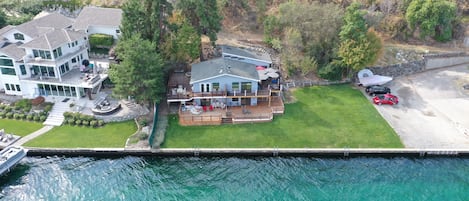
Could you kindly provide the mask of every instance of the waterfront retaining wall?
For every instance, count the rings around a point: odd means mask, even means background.
[[[302,148],[268,148],[252,149],[246,148],[240,149],[232,148],[216,149],[202,148],[148,149],[56,149],[34,148],[29,148],[28,156],[67,156],[74,157],[78,156],[99,157],[112,157],[135,156],[175,157],[303,157],[326,158],[339,158],[370,157],[469,157],[469,149],[460,150],[454,149],[324,149]]]

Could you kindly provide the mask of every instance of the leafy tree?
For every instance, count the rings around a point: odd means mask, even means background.
[[[187,62],[191,62],[199,56],[199,48],[201,44],[200,36],[197,32],[197,30],[188,23],[184,16],[182,16],[180,12],[173,12],[173,15],[170,20],[170,24],[172,25],[172,31],[170,35],[170,40],[167,40],[164,45],[164,51],[165,57],[172,61],[179,63]]]
[[[171,15],[172,11],[172,5],[165,0],[129,0],[124,3],[122,10],[123,10],[123,16],[121,26],[122,34],[122,38],[131,38],[133,35],[138,34],[144,39],[154,42],[155,48],[158,52],[160,51],[159,47],[165,39],[167,35],[167,29],[165,29],[168,25],[167,17]]]
[[[154,43],[141,38],[137,33],[129,38],[122,38],[116,48],[116,52],[122,60],[119,64],[114,64],[111,66],[109,75],[111,80],[115,85],[113,92],[116,95],[125,97],[130,96],[134,97],[139,102],[146,102],[153,103],[154,101],[159,102],[165,90],[164,75],[163,66],[164,64],[159,54],[156,52]]]
[[[451,40],[452,36],[452,29],[456,18],[456,14],[457,8],[455,3],[450,1],[442,0],[413,0],[407,9],[406,16],[409,26],[413,31],[418,27],[420,31],[420,37],[424,39],[427,35],[439,41],[446,41]]]
[[[212,43],[216,42],[217,36],[217,32],[221,31],[221,23],[222,17],[219,12],[217,0],[179,0],[177,3],[177,8],[181,10],[184,16],[189,20],[191,25],[196,28],[199,34],[207,35]]]
[[[340,34],[341,43],[339,48],[338,55],[341,59],[341,62],[347,69],[350,76],[350,70],[355,71],[360,70],[368,65],[373,64],[378,58],[382,50],[382,42],[378,35],[373,31],[368,31],[368,28],[363,17],[365,13],[360,10],[360,4],[356,3],[352,3],[349,7],[347,7],[344,19],[345,23],[342,27]]]
[[[305,3],[301,1],[291,1],[280,4],[278,14],[271,15],[267,16],[264,22],[264,40],[269,43],[278,50],[281,50],[281,56],[283,64],[291,72],[307,74],[325,66],[335,57],[335,53],[339,43],[339,39],[338,35],[342,22],[343,11],[338,5],[327,3],[323,4],[315,2],[309,3]],[[278,45],[280,40],[281,46]]]

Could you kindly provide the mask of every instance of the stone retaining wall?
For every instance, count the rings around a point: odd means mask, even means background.
[[[465,63],[469,63],[469,56],[464,52],[456,52],[454,53],[434,54],[430,54],[424,55],[424,59],[410,62],[406,63],[395,64],[386,66],[382,66],[368,67],[374,74],[395,77],[410,75],[428,70],[457,65],[463,64]]]

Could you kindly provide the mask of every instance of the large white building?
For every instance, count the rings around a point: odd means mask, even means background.
[[[85,31],[88,36],[92,34],[97,34],[95,33],[111,35],[114,39],[118,39],[121,34],[120,28],[122,17],[122,10],[114,8],[105,8],[89,6],[85,6],[82,10],[76,19],[74,23],[72,28],[77,30],[81,30]]]
[[[17,26],[8,26],[0,29],[0,90],[11,95],[19,95],[25,98],[33,98],[39,96],[84,97],[87,92],[95,92],[100,89],[102,82],[109,76],[106,74],[101,74],[96,67],[92,70],[84,67],[87,62],[83,60],[89,60],[88,55],[88,44],[87,35],[84,30],[76,30],[71,28],[75,21],[55,12],[33,20]],[[87,74],[84,72],[90,70]]]

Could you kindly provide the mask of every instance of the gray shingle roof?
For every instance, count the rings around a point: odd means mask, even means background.
[[[56,29],[58,30],[53,30],[39,37],[34,39],[31,41],[22,45],[21,47],[25,48],[46,49],[54,49],[66,43],[72,42],[86,36],[84,32],[80,32],[67,29]]]
[[[8,25],[0,29],[0,35],[2,35],[15,27],[16,26]]]
[[[12,58],[16,61],[18,61],[22,60],[25,53],[24,49],[20,48],[19,47],[18,45],[13,43],[14,44],[9,44],[0,49],[0,52],[3,53]]]
[[[225,45],[221,45],[222,51],[222,53],[228,53],[226,54],[236,55],[244,57],[256,59],[264,61],[268,63],[272,63],[272,60],[269,54],[264,51],[258,51],[253,49],[247,48],[240,48],[232,46]]]
[[[33,20],[22,24],[15,27],[17,30],[33,38],[37,37],[52,30],[65,28],[71,26],[73,22],[74,21],[60,14],[56,13],[51,13],[49,14],[44,16]]]
[[[122,17],[122,9],[109,8],[91,7],[88,6],[83,8],[79,15],[76,19],[74,25],[73,23],[73,28],[77,30],[86,30],[90,26],[97,26],[116,27],[120,26]]]
[[[191,73],[191,77],[190,84],[197,82],[216,77],[229,75],[230,76],[242,77],[242,78],[254,80],[259,81],[259,76],[256,70],[256,66],[254,64],[250,64],[243,62],[227,59],[221,58],[217,58],[192,65]]]

